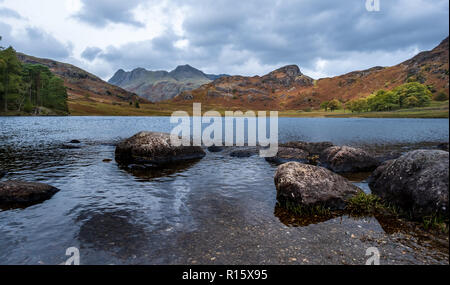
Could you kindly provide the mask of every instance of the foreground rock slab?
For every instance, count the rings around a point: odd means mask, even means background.
[[[277,197],[278,201],[283,203],[288,202],[301,206],[315,206],[320,205],[335,210],[340,210],[344,209],[348,200],[362,191],[343,177],[324,168],[295,162],[289,162],[278,167],[276,174],[274,179],[277,191]]]
[[[51,198],[51,197],[60,190],[50,185],[39,183],[28,182],[18,181],[7,181],[3,182],[0,182],[0,206],[19,205],[26,205],[38,203],[46,200]]]
[[[115,153],[116,159],[119,163],[126,164],[139,164],[157,166],[161,166],[177,162],[204,158],[206,154],[201,147],[189,146],[174,146],[171,144],[170,135],[165,133],[149,132],[141,132],[119,143],[116,148]]]
[[[324,150],[320,155],[320,159],[321,165],[337,173],[363,172],[367,171],[371,171],[375,169],[379,165],[379,161],[365,151],[361,149],[347,146],[334,146]]]
[[[448,215],[449,177],[449,153],[441,150],[418,150],[409,152],[394,160],[388,161],[376,169],[369,179],[369,186],[374,194],[379,196],[386,201],[394,204],[411,213],[413,218],[420,218],[431,215],[438,214]]]

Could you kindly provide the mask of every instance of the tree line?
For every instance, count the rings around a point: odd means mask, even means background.
[[[54,112],[61,114],[68,114],[67,97],[67,92],[62,79],[56,76],[45,66],[37,64],[25,64],[21,63],[17,56],[16,52],[12,47],[4,48],[0,46],[0,113],[4,113],[13,112],[31,114],[39,114],[46,113],[50,109]]]
[[[418,107],[424,107],[429,106],[432,100],[432,93],[429,87],[418,82],[409,82],[395,88],[391,91],[379,90],[368,96],[369,97],[354,99],[347,102],[341,102],[336,99],[324,102],[321,103],[321,109],[333,111],[341,108],[342,107],[346,108],[354,112],[368,112],[391,111],[399,109],[404,109]],[[448,96],[442,91],[436,96],[435,100],[448,100]]]

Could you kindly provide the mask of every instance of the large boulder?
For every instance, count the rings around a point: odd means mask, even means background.
[[[387,202],[392,203],[411,213],[413,218],[419,218],[430,215],[437,214],[441,214],[448,215],[449,177],[449,152],[438,150],[416,150],[403,155],[398,159],[389,161],[377,168],[369,179],[369,186],[374,194],[378,195]]]
[[[171,144],[171,138],[170,134],[153,132],[141,132],[119,143],[116,147],[115,153],[116,159],[120,164],[140,164],[148,166],[161,166],[183,161],[193,160],[202,158],[206,155],[202,148],[197,146],[175,146]]]
[[[50,198],[60,190],[52,186],[46,184],[29,182],[17,181],[6,181],[4,182],[0,182],[0,206],[17,205],[28,205],[36,203],[41,202]]]
[[[276,174],[274,179],[277,191],[277,200],[282,203],[290,202],[296,205],[312,207],[320,205],[335,210],[340,210],[344,209],[348,200],[362,191],[343,177],[324,168],[295,162],[289,162],[278,167]]]
[[[347,146],[334,146],[324,150],[320,155],[320,161],[321,165],[337,173],[363,172],[368,171],[372,171],[379,165],[379,161],[371,155],[365,151],[361,149]]]
[[[308,163],[309,161],[308,156],[309,158],[309,153],[304,150],[297,148],[279,147],[276,156],[272,157],[266,157],[266,161],[273,162],[271,163],[281,164],[293,161],[304,163]]]
[[[295,148],[301,149],[307,152],[311,155],[317,155],[321,154],[324,150],[330,147],[334,146],[333,143],[329,142],[310,142],[296,141],[292,141],[294,142],[289,142],[281,144],[280,143],[280,147]]]

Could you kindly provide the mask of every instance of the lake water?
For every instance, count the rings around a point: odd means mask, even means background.
[[[398,231],[392,231],[388,224],[373,217],[358,219],[344,217],[313,223],[297,223],[276,208],[276,192],[273,178],[277,167],[256,156],[245,158],[231,158],[228,149],[220,153],[209,153],[200,161],[161,173],[131,173],[119,167],[114,160],[115,143],[142,130],[168,132],[173,128],[166,117],[0,117],[0,169],[8,172],[2,180],[15,179],[48,183],[60,189],[59,193],[43,203],[23,209],[0,210],[0,264],[61,264],[69,257],[65,255],[67,247],[80,248],[81,264],[364,264],[366,249],[372,246],[379,247],[383,264],[399,264],[448,263],[448,250],[422,243],[420,237]],[[355,119],[279,118],[279,136],[280,142],[299,140],[308,141],[330,141],[339,145],[345,144],[372,147],[379,150],[396,148],[400,151],[432,146],[449,141],[449,119]],[[64,145],[72,139],[81,140],[80,148],[68,148]],[[364,183],[354,181],[363,188]]]

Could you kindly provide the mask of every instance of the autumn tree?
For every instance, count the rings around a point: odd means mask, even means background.
[[[328,104],[328,108],[332,111],[339,109],[340,105],[341,105],[339,101],[336,99],[331,100]]]

